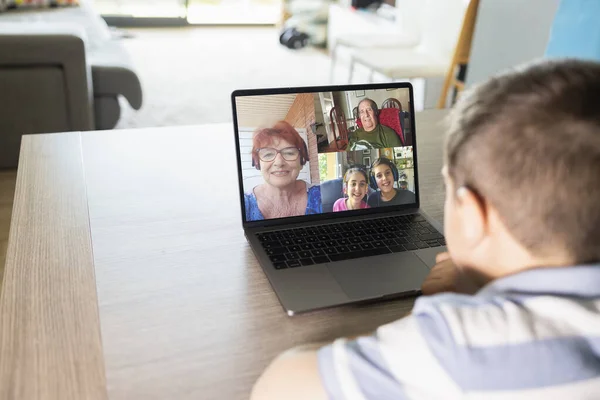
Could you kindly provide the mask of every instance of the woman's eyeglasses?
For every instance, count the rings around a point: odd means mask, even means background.
[[[259,157],[261,161],[266,162],[270,162],[274,160],[277,156],[277,154],[281,154],[284,160],[289,161],[295,161],[298,157],[300,152],[298,148],[294,147],[287,147],[280,150],[277,150],[273,148],[261,148],[256,150]]]

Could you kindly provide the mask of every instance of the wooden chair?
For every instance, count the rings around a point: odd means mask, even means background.
[[[382,104],[381,108],[395,108],[400,110],[401,113],[402,111],[402,106],[400,101],[394,98],[387,98]]]
[[[383,102],[381,108],[383,109],[390,108],[399,109],[398,114],[400,122],[402,133],[401,135],[403,144],[405,146],[412,146],[412,141],[410,132],[407,131],[405,124],[406,124],[405,119],[409,112],[403,110],[402,104],[398,99],[392,98],[388,98]]]
[[[330,126],[333,133],[334,137],[335,144],[338,150],[344,150],[348,144],[348,128],[347,128],[345,115],[342,109],[338,106],[334,106],[330,111]]]
[[[455,96],[459,94],[464,88],[464,81],[466,74],[466,70],[469,60],[472,40],[478,8],[479,0],[471,0],[465,14],[461,30],[451,62],[447,71],[444,84],[438,101],[437,108],[445,108],[448,91],[452,85],[455,91]]]

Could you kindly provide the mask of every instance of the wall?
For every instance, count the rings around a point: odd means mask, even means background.
[[[542,57],[545,52],[555,14],[560,0],[481,0],[479,7],[466,83],[469,86],[485,80],[491,75],[507,68]]]
[[[314,185],[320,183],[319,174],[317,144],[316,135],[312,133],[311,126],[310,126],[315,120],[315,110],[313,94],[304,93],[297,96],[289,110],[284,120],[297,128],[302,128],[306,129],[308,140],[307,147],[308,145],[310,164],[309,162],[311,181]]]
[[[600,59],[600,26],[598,23],[598,17],[600,14],[600,1],[596,0],[563,0],[560,4],[554,20],[550,37],[546,52],[546,57],[574,57],[597,60]]]

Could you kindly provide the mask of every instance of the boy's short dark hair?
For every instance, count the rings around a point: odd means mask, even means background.
[[[538,255],[566,254],[578,263],[600,261],[600,63],[570,59],[538,62],[495,77],[464,94],[450,115],[450,126],[446,140],[445,164],[456,187],[466,186],[491,203],[497,210],[511,234],[532,253]]]

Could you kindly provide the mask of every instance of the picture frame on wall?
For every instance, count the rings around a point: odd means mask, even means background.
[[[363,165],[367,166],[368,168],[371,164],[371,157],[363,157]]]
[[[355,96],[358,97],[364,97],[365,95],[365,91],[363,90],[356,90],[355,92]]]
[[[364,149],[363,152],[364,155],[370,156],[370,154],[371,150],[369,149]]]

